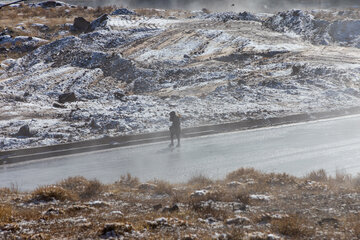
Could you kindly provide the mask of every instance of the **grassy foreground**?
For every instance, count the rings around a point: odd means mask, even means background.
[[[0,239],[100,239],[104,238],[115,239],[332,239],[360,239],[360,178],[339,173],[334,177],[329,177],[324,170],[312,172],[302,179],[284,174],[267,174],[251,169],[242,168],[231,173],[223,180],[213,181],[205,176],[197,176],[182,184],[172,184],[159,180],[143,183],[130,175],[123,176],[113,184],[105,185],[96,180],[89,180],[82,177],[73,177],[64,180],[55,185],[39,187],[32,192],[21,192],[14,188],[0,188]]]

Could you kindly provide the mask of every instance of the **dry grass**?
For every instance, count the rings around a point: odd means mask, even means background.
[[[70,177],[60,182],[58,185],[64,189],[70,191],[72,195],[76,195],[82,200],[88,200],[94,197],[96,197],[101,193],[103,192],[105,188],[104,185],[97,180],[96,179],[92,180],[87,180],[86,178],[79,176],[75,177]]]
[[[328,177],[326,171],[323,169],[321,169],[317,171],[313,171],[308,174],[307,174],[305,178],[312,181],[324,182],[328,180]]]
[[[131,174],[129,173],[125,174],[127,175],[123,175],[119,178],[121,179],[117,182],[117,184],[128,187],[132,188],[138,186],[140,183],[139,178],[131,176]]]
[[[79,197],[84,200],[86,200],[90,199],[94,197],[98,197],[104,190],[104,185],[97,180],[96,179],[94,180],[90,180],[88,184],[85,187],[84,191],[79,193]]]
[[[168,182],[167,181],[159,180],[156,180],[149,182],[156,185],[154,192],[156,194],[166,194],[170,196],[173,195],[174,191],[174,186]]]
[[[207,177],[201,174],[196,176],[191,177],[187,183],[187,185],[188,185],[195,188],[202,188],[210,185],[214,183],[214,181]]]
[[[12,206],[11,206],[7,204],[1,204],[0,207],[0,223],[7,223],[11,222],[13,214],[13,210]]]
[[[332,177],[322,170],[310,173],[306,176],[314,180],[296,178],[285,174],[268,174],[244,168],[229,174],[227,180],[212,181],[203,176],[196,176],[188,183],[174,185],[164,181],[155,180],[145,189],[139,188],[139,180],[129,174],[122,176],[118,182],[105,186],[96,180],[88,180],[82,177],[74,177],[63,180],[56,186],[46,186],[38,189],[31,193],[19,193],[15,195],[8,189],[2,189],[2,209],[5,222],[9,222],[13,236],[21,236],[20,228],[16,228],[17,223],[21,222],[34,232],[45,232],[57,239],[71,238],[86,239],[95,239],[112,231],[115,238],[136,238],[140,232],[144,239],[179,239],[196,234],[196,239],[210,239],[217,234],[226,234],[226,239],[247,239],[250,234],[256,232],[265,237],[270,233],[277,235],[282,239],[358,239],[360,234],[358,203],[358,191],[353,184],[358,178],[349,179],[345,173]],[[249,193],[270,195],[270,200],[251,200]],[[194,193],[198,186],[206,186],[207,191],[202,197]],[[77,201],[90,198],[99,200],[98,204]],[[322,186],[337,184],[342,187],[332,188],[318,188],[318,184]],[[30,198],[36,201],[43,201],[42,205],[29,203]],[[229,185],[228,180],[240,181],[242,184]],[[245,219],[245,222],[237,222],[233,219]],[[178,209],[169,210],[175,203]],[[262,186],[269,192],[263,192]],[[253,183],[246,183],[250,178]],[[166,219],[160,224],[159,219]]]
[[[258,179],[262,179],[263,175],[261,172],[257,171],[253,168],[241,168],[237,170],[228,174],[225,179],[225,181],[240,181],[244,179],[254,178]]]
[[[70,191],[58,186],[53,185],[49,185],[49,186],[38,187],[35,191],[32,192],[30,201],[35,202],[47,202],[55,200],[62,201],[68,200],[72,201],[76,200],[76,195],[75,195]]]
[[[296,215],[291,215],[291,216],[280,219],[272,220],[272,222],[271,222],[273,230],[279,233],[290,237],[294,237],[298,238],[302,237],[307,236],[310,234],[307,229],[304,228],[305,222],[303,219]]]

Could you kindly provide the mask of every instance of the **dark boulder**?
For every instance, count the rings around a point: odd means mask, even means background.
[[[157,204],[153,206],[153,208],[156,212],[157,211],[162,208],[162,204],[160,203],[161,204]]]
[[[92,129],[98,129],[102,127],[97,123],[96,123],[95,119],[92,119],[89,125]]]
[[[121,91],[114,92],[114,95],[115,99],[123,101],[125,101],[125,96],[126,96],[124,92],[120,90]]]
[[[105,20],[108,20],[108,15],[106,14],[105,14],[101,15],[101,16],[90,23],[90,30],[88,31],[93,31],[98,27],[104,26],[103,25],[103,23],[107,21]]]
[[[175,204],[171,207],[167,206],[163,208],[165,209],[162,210],[163,213],[168,212],[173,213],[171,212],[179,211],[179,208],[177,204]]]
[[[64,4],[60,2],[54,1],[45,1],[38,4],[38,5],[42,7],[43,8],[53,8],[57,7],[64,6]]]
[[[66,108],[66,106],[62,104],[56,103],[55,104],[54,102],[53,107],[58,108]]]
[[[118,9],[112,12],[110,15],[136,15],[136,13],[132,11],[125,8],[122,8]]]
[[[69,92],[71,93],[66,93],[59,95],[58,102],[63,104],[64,103],[69,102],[73,102],[77,101],[77,99],[74,92]]]
[[[28,125],[24,125],[24,127],[23,125],[15,135],[17,137],[31,137],[35,134],[31,132],[29,127]]]
[[[73,27],[72,25],[71,31],[75,32],[86,33],[91,31],[91,24],[87,20],[82,17],[78,17],[74,19]]]

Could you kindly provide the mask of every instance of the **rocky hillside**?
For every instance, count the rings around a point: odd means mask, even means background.
[[[273,15],[244,13],[210,13],[202,11],[184,11],[145,9],[134,10],[120,9],[102,16],[90,23],[83,19],[76,19],[64,37],[39,47],[21,58],[4,60],[1,64],[0,75],[0,149],[6,149],[62,143],[100,137],[158,131],[168,129],[168,111],[175,110],[181,114],[184,127],[261,118],[278,117],[299,113],[341,109],[359,105],[360,51],[358,42],[357,11],[342,13],[352,17],[351,21],[344,16],[340,20],[337,14],[330,15],[317,12],[290,11]],[[29,125],[28,131],[19,131],[20,126]]]
[[[353,179],[348,176],[339,174],[334,178],[329,178],[324,171],[313,172],[304,178],[297,178],[284,174],[266,174],[250,169],[240,169],[227,175],[224,180],[214,181],[203,176],[195,176],[188,183],[172,185],[163,181],[141,183],[131,175],[123,176],[114,184],[104,185],[96,180],[88,180],[82,177],[71,177],[51,186],[41,186],[31,192],[19,192],[16,187],[0,189],[0,239],[154,239],[178,239],[185,240],[206,239],[229,240],[233,239],[258,240],[303,239],[360,239],[359,209],[359,178]]]

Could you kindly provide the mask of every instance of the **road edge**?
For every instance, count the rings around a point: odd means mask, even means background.
[[[110,137],[106,137],[98,139],[75,142],[55,145],[13,150],[3,151],[0,152],[0,165],[5,165],[53,157],[69,155],[77,153],[82,153],[121,147],[160,142],[169,140],[169,135],[168,131],[163,131],[159,132],[149,133],[144,134]],[[305,113],[290,115],[282,117],[278,117],[263,119],[251,119],[233,122],[195,127],[182,129],[182,138],[188,138],[215,134],[229,132],[233,132],[250,129],[260,128],[290,124],[302,122],[306,122],[332,118],[336,117],[360,114],[360,107],[351,107],[351,108],[313,113]]]

